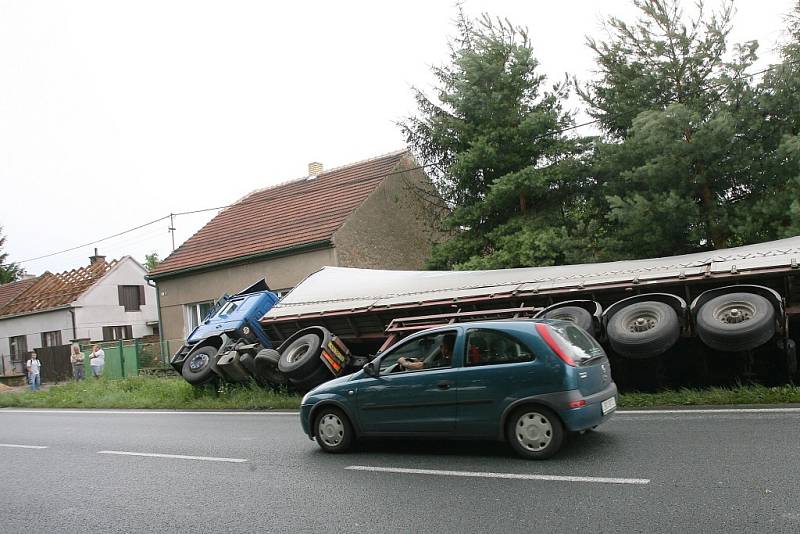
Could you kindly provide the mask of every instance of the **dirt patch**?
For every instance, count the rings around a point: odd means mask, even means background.
[[[15,389],[11,387],[4,384],[0,383],[0,392],[5,392],[12,391]]]

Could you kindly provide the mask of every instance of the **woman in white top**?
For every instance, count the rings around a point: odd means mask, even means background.
[[[105,354],[99,344],[94,344],[92,352],[90,356],[90,365],[92,369],[93,377],[98,378],[102,375],[104,364],[104,358]]]

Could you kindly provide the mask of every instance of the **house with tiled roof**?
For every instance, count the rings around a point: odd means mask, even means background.
[[[308,176],[253,192],[223,210],[149,273],[148,277],[157,283],[163,336],[175,351],[220,295],[240,290],[264,277],[273,290],[284,292],[298,284],[303,278],[325,266],[339,266],[402,270],[423,268],[432,245],[439,237],[435,222],[441,214],[440,202],[428,177],[407,151],[403,150],[367,160],[328,170],[318,163],[309,164]]]
[[[130,256],[108,262],[96,253],[91,257],[89,265],[60,273],[46,272],[40,276],[0,285],[0,354],[6,367],[12,359],[18,360],[30,351],[41,347],[64,346],[74,340],[93,341],[108,341],[137,338],[153,334],[158,318],[156,290],[145,281],[146,270]]]

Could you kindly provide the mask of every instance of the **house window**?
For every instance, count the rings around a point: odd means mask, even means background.
[[[53,347],[62,345],[61,335],[60,331],[41,332],[41,341],[42,347]]]
[[[122,326],[106,326],[102,327],[103,335],[103,341],[114,341],[128,339],[132,339],[132,325],[124,325]]]
[[[187,332],[193,331],[204,319],[214,305],[214,301],[208,301],[206,302],[195,303],[186,305],[186,320]]]
[[[119,305],[124,307],[126,312],[134,312],[140,310],[141,306],[145,305],[144,285],[118,285]]]
[[[27,344],[26,336],[16,336],[9,338],[10,348],[11,355],[13,359],[18,360],[26,356],[28,351]]]

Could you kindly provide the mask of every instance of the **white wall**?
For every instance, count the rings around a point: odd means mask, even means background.
[[[9,338],[24,335],[26,336],[28,351],[41,347],[41,332],[60,331],[63,345],[69,342],[73,337],[71,316],[68,309],[53,311],[8,318],[0,319],[0,357],[4,358],[4,363],[8,369],[10,350]]]
[[[158,313],[155,288],[149,286],[144,278],[146,271],[134,260],[127,255],[102,279],[76,301],[77,338],[88,338],[100,341],[103,337],[102,327],[107,326],[116,326],[131,325],[134,338],[152,334],[154,330],[145,323],[158,320]],[[128,312],[119,303],[118,285],[143,285],[145,290],[145,305],[141,307],[140,311]]]

